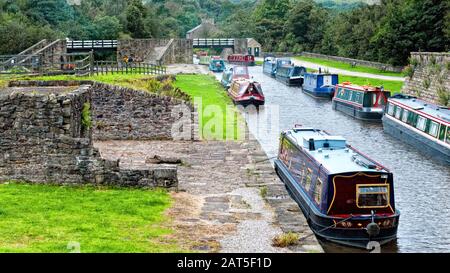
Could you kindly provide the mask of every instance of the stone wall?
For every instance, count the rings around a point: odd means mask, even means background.
[[[174,98],[156,95],[145,91],[141,91],[99,83],[95,83],[92,95],[92,105],[93,121],[95,128],[93,135],[94,139],[99,140],[159,140],[163,139],[168,140],[173,139],[172,132],[175,122],[179,121],[179,115],[188,114],[186,122],[194,126],[187,128],[191,131],[183,133],[190,136],[189,139],[193,138],[198,127],[195,121],[196,114],[191,103]]]
[[[402,92],[409,95],[416,96],[427,101],[440,105],[444,105],[449,106],[450,92],[450,53],[413,52],[411,55],[411,59],[409,69],[411,69],[412,74],[407,79],[402,89]]]
[[[176,63],[193,63],[193,51],[192,40],[184,39],[132,39],[128,40],[118,40],[117,57],[118,61],[122,60],[124,56],[132,57],[135,62],[148,62],[162,65],[166,65]]]
[[[82,110],[88,103],[92,105],[95,91],[95,86],[86,85],[68,88],[50,87],[52,83],[45,83],[46,87],[40,86],[39,81],[24,82],[12,82],[10,87],[0,91],[0,181],[15,180],[42,183],[73,183],[77,184],[90,183],[110,185],[177,188],[177,167],[168,165],[160,165],[143,169],[133,170],[126,170],[121,168],[118,161],[104,160],[98,150],[93,147],[93,130],[82,123]],[[72,84],[67,81],[66,85]]]
[[[397,72],[401,72],[403,69],[403,67],[392,66],[392,65],[380,63],[378,62],[374,62],[363,60],[348,58],[343,57],[326,55],[314,53],[307,52],[303,52],[302,51],[301,56],[326,59],[330,60],[343,62],[351,64],[356,62],[356,65],[365,66],[371,67],[386,71]]]

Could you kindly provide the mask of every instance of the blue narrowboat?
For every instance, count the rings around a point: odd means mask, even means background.
[[[383,87],[362,86],[354,85],[349,82],[343,82],[345,83],[335,85],[335,93],[332,102],[332,108],[361,120],[373,121],[377,121],[381,122],[387,101],[390,96],[390,91],[385,91]]]
[[[224,71],[225,69],[225,62],[221,59],[212,59],[210,62],[209,66],[209,70],[215,73],[219,73]]]
[[[284,66],[278,67],[276,73],[276,79],[281,82],[289,86],[302,86],[304,79],[304,74],[306,73],[306,69],[305,67],[290,65],[286,65]]]
[[[338,74],[310,73],[304,73],[304,82],[302,88],[303,91],[315,97],[332,98],[334,95],[335,87],[338,83]]]
[[[383,123],[384,131],[393,136],[421,150],[425,153],[433,157],[450,165],[450,109],[445,107],[441,107],[418,99],[414,97],[398,94],[388,99],[387,109],[383,118]]]
[[[370,241],[378,241],[381,245],[396,239],[400,213],[395,207],[393,175],[389,170],[347,144],[345,139],[339,136],[333,136],[321,130],[306,128],[296,128],[281,133],[279,153],[278,157],[275,161],[275,169],[291,196],[299,205],[314,233],[319,237],[327,240],[345,245],[365,248]]]
[[[290,59],[284,58],[266,57],[263,64],[263,73],[275,78],[277,72],[277,68],[284,66],[288,66],[292,65],[292,63]]]

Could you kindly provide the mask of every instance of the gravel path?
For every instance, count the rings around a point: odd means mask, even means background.
[[[245,220],[239,223],[237,227],[237,232],[231,235],[225,236],[226,237],[219,241],[222,247],[221,252],[228,253],[238,252],[241,253],[283,253],[292,252],[287,249],[280,248],[276,248],[271,245],[271,239],[280,234],[282,234],[282,230],[278,227],[271,224],[274,220],[274,212],[267,206],[256,188],[241,188],[234,191],[230,194],[242,196],[242,199],[249,205],[249,209],[238,209],[245,211],[250,211],[253,213],[258,213],[262,216],[260,220]]]
[[[176,75],[177,74],[209,74],[209,71],[208,66],[204,65],[192,64],[173,64],[167,66],[167,73]]]

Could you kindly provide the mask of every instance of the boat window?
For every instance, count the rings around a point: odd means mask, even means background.
[[[446,126],[441,124],[440,128],[439,139],[443,141],[445,140],[445,135],[447,128]]]
[[[304,187],[306,191],[309,191],[311,187],[312,177],[312,170],[308,168],[305,179],[304,180]]]
[[[431,121],[429,128],[429,131],[428,131],[431,136],[436,137],[437,137],[438,134],[439,124],[435,122]]]
[[[383,208],[389,206],[389,185],[357,185],[357,206],[360,208]]]
[[[315,202],[316,200],[317,204],[320,204],[321,202],[322,189],[323,183],[321,179],[319,177],[316,181],[315,189],[314,194]]]
[[[402,120],[403,122],[407,123],[409,114],[409,111],[404,109],[403,111]]]
[[[391,103],[389,103],[388,108],[388,114],[391,116],[393,116],[395,108],[395,106]]]
[[[446,143],[450,144],[450,126],[447,126],[446,139]]]
[[[426,125],[426,120],[427,122],[426,118],[423,117],[419,115],[417,121],[416,128],[422,131],[425,131]]]
[[[397,106],[395,112],[395,118],[400,120],[402,112],[402,108],[401,108]]]

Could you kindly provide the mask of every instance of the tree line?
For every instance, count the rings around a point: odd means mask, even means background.
[[[262,43],[265,51],[298,52],[305,51],[383,62],[398,65],[406,64],[411,51],[448,51],[450,47],[450,0],[381,0],[379,4],[371,5],[356,1],[318,0],[232,0],[81,0],[80,5],[70,5],[68,0],[0,0],[0,54],[15,54],[44,38],[51,39],[68,37],[74,39],[117,39],[163,37],[184,37],[187,31],[201,23],[202,18],[213,18],[220,29],[216,36],[243,38],[253,37]]]

